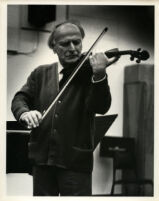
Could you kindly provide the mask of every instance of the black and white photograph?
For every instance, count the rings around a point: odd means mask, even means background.
[[[76,196],[88,198],[93,196],[99,199],[107,199],[117,197],[121,199],[126,197],[138,200],[144,198],[155,199],[156,191],[155,165],[157,161],[155,151],[157,146],[155,129],[156,77],[155,42],[156,4],[150,1],[151,3],[124,4],[90,3],[85,4],[55,3],[33,3],[29,2],[25,3],[7,3],[2,7],[6,9],[6,54],[6,67],[2,65],[6,73],[6,81],[2,91],[6,88],[5,119],[5,132],[2,137],[4,162],[4,188],[6,197],[24,196],[27,200],[46,196],[50,198]]]

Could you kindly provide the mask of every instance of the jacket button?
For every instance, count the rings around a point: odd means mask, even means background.
[[[58,114],[55,114],[55,118],[58,118]]]
[[[59,105],[61,102],[61,100],[58,100]]]

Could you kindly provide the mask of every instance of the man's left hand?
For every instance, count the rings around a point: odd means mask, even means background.
[[[90,65],[91,65],[94,77],[96,80],[101,79],[104,77],[106,72],[105,71],[106,67],[116,62],[119,58],[118,56],[118,58],[116,57],[112,59],[108,59],[106,55],[102,52],[89,56],[91,57],[89,57]]]

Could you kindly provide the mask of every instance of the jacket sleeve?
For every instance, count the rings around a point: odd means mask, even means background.
[[[106,78],[103,80],[99,82],[94,83],[90,83],[89,90],[86,100],[86,107],[87,107],[89,111],[94,112],[92,113],[104,114],[108,111],[111,105],[111,96],[110,89],[108,83],[107,75],[106,74]]]
[[[33,106],[34,99],[35,95],[35,71],[33,71],[28,78],[26,83],[15,95],[12,101],[11,109],[13,114],[16,119],[17,120],[18,120],[22,113],[29,111]]]

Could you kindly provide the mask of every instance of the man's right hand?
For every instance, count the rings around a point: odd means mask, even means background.
[[[30,129],[38,127],[40,123],[42,120],[42,115],[39,111],[35,110],[30,110],[32,111],[22,113],[22,115],[21,115],[19,120],[25,123],[26,124],[28,129]]]

